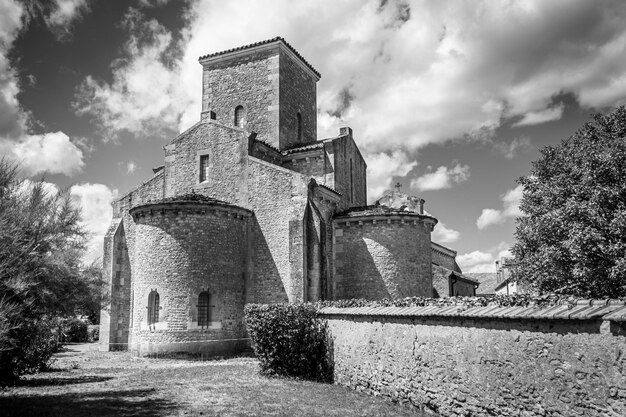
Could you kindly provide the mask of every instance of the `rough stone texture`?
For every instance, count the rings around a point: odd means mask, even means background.
[[[213,121],[198,124],[181,135],[165,147],[165,178],[166,198],[186,194],[191,191],[238,205],[245,206],[247,202],[246,176],[248,140],[242,129],[222,125]],[[209,175],[206,181],[200,183],[200,155],[209,155]]]
[[[334,314],[326,315],[332,335],[336,382],[373,395],[381,395],[447,416],[626,416],[626,327],[624,323],[598,320],[552,320],[443,317],[404,317],[387,314],[371,316],[345,316]]]
[[[214,111],[217,122],[230,126],[234,125],[234,111],[237,106],[243,106],[246,114],[244,129],[258,133],[259,138],[282,150],[299,144],[316,140],[317,131],[316,84],[318,78],[307,70],[303,70],[298,58],[279,42],[273,44],[232,54],[201,60],[203,67],[203,120],[208,119],[209,112]],[[302,138],[300,141],[297,134],[297,113],[301,113],[302,127]]]
[[[433,297],[464,296],[476,296],[475,289],[478,282],[474,282],[471,278],[464,275],[459,274],[454,271],[444,267],[440,266],[433,262],[432,268],[433,286]]]
[[[217,62],[212,61],[203,64],[203,100],[202,109],[204,114],[210,111],[215,112],[217,122],[227,126],[234,126],[234,112],[236,107],[240,105],[244,107],[245,115],[244,129],[258,133],[259,138],[277,146],[279,128],[278,117],[279,95],[279,56],[276,48],[266,48],[249,53],[233,56],[228,59],[222,59]]]
[[[347,127],[344,131],[345,135],[338,138],[332,141],[332,149],[326,148],[327,152],[331,153],[330,160],[334,161],[333,169],[334,173],[333,188],[344,196],[338,207],[338,211],[344,210],[351,207],[365,206],[367,204],[366,169],[367,167],[361,154],[352,137],[352,130]]]
[[[299,174],[251,157],[248,174],[249,196],[249,208],[255,212],[254,237],[254,300],[259,303],[294,302],[303,300],[303,243],[302,239],[304,210],[307,199],[307,189],[306,178]]]
[[[194,350],[201,349],[203,341],[211,341],[217,339],[241,339],[246,337],[245,325],[243,321],[244,289],[249,258],[248,247],[248,214],[242,209],[218,207],[200,204],[182,206],[177,203],[167,203],[130,210],[135,222],[135,244],[138,249],[132,266],[134,295],[132,328],[133,334],[131,349],[135,350],[148,343],[171,344],[177,349],[181,343],[191,343]],[[211,324],[207,330],[197,327],[197,301],[199,293],[206,289],[211,295],[213,304]],[[159,322],[150,330],[147,321],[148,294],[155,289],[160,295]],[[228,239],[212,239],[211,236],[228,236]]]
[[[433,242],[431,246],[432,252],[432,263],[445,268],[449,270],[455,270],[456,262],[455,263],[456,252],[452,251]]]
[[[304,143],[312,142],[317,140],[317,129],[316,78],[311,74],[302,70],[300,66],[295,60],[292,54],[288,53],[286,49],[281,49],[279,56],[280,63],[279,78],[280,82],[279,87],[280,102],[279,117],[280,130],[279,135],[279,149],[286,149]],[[302,127],[302,138],[298,139],[297,116],[300,112]]]
[[[427,216],[413,215],[400,216],[391,214],[372,217],[365,216],[348,218],[342,217],[334,219],[335,234],[335,277],[337,298],[363,298],[367,299],[398,298],[413,296],[432,297],[432,290],[430,236],[432,224]]]

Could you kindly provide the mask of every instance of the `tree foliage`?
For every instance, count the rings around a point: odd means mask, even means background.
[[[523,214],[518,220],[516,231],[516,243],[512,249],[518,265],[514,273],[514,278],[541,293],[551,292],[589,298],[616,298],[626,296],[626,107],[621,106],[608,115],[597,114],[573,135],[556,146],[548,146],[542,149],[540,159],[533,163],[530,175],[519,179],[524,188],[520,209]]]
[[[101,278],[95,266],[85,268],[81,262],[86,234],[80,223],[80,208],[73,203],[69,192],[60,192],[47,186],[43,181],[20,180],[15,165],[0,158],[0,383],[22,372],[29,372],[46,366],[41,363],[24,363],[31,361],[49,361],[50,353],[37,350],[49,350],[54,345],[50,340],[55,317],[94,314],[94,299],[98,299]],[[34,334],[32,328],[41,329],[40,333]]]

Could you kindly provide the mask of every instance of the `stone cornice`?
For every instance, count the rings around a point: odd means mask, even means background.
[[[167,212],[190,214],[211,214],[221,213],[239,219],[249,218],[253,216],[253,212],[244,208],[224,203],[220,203],[200,201],[189,201],[181,200],[179,201],[157,202],[144,204],[134,207],[129,210],[129,214],[134,218],[144,217],[147,215],[164,214]]]

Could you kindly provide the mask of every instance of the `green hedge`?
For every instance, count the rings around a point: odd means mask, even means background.
[[[330,342],[325,321],[317,317],[317,309],[312,304],[276,304],[272,305],[248,304],[245,308],[245,314],[248,331],[251,338],[254,351],[259,361],[261,374],[292,377],[324,382],[332,382],[333,369],[332,364]]]
[[[434,306],[452,306],[479,307],[491,305],[506,306],[544,306],[562,304],[575,304],[579,299],[574,297],[554,294],[549,294],[540,296],[529,294],[514,294],[510,295],[497,295],[486,297],[463,297],[459,296],[455,297],[431,298],[423,297],[410,297],[399,299],[386,299],[377,300],[355,299],[349,299],[322,301],[315,303],[315,307],[319,309],[327,307],[345,308],[358,307],[411,307]]]

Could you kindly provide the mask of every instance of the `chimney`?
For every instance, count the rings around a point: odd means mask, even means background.
[[[347,135],[351,137],[352,137],[353,133],[351,128],[349,127],[341,127],[340,130],[340,136],[344,136]]]

